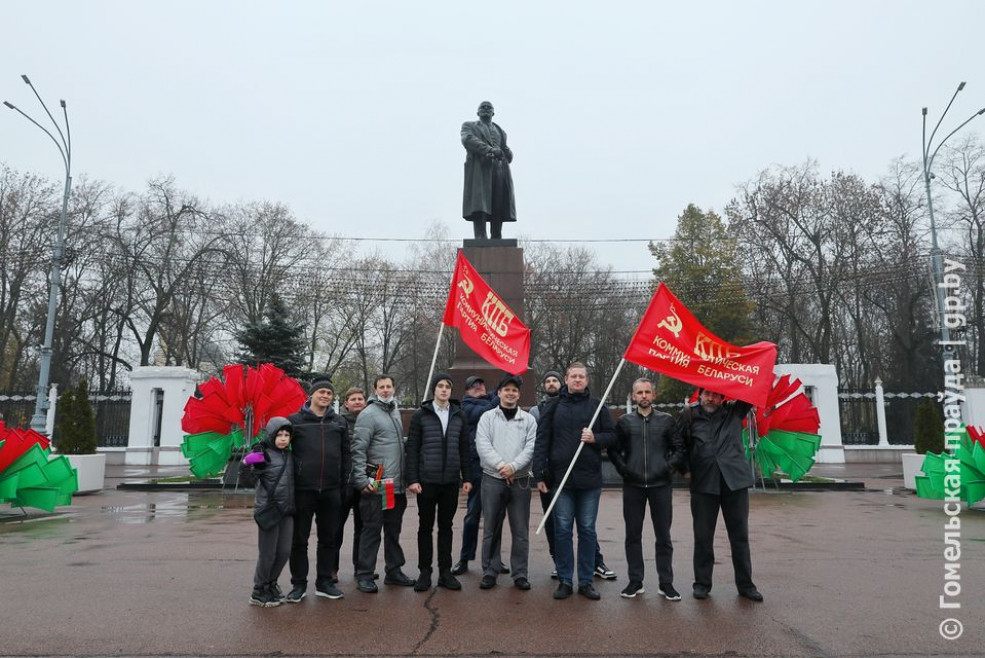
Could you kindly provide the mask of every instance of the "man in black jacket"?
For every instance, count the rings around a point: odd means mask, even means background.
[[[736,587],[740,595],[755,602],[764,598],[753,583],[748,534],[749,498],[748,491],[754,484],[754,476],[742,443],[742,421],[753,405],[742,401],[724,402],[723,394],[700,388],[698,404],[685,407],[678,418],[678,426],[686,444],[691,474],[691,506],[695,542],[693,595],[697,599],[706,599],[711,591],[714,560],[714,537],[719,509],[724,519],[731,548]]]
[[[287,602],[298,603],[305,597],[309,570],[308,543],[313,518],[317,526],[316,577],[316,595],[332,599],[340,599],[344,594],[333,584],[333,572],[338,570],[335,561],[335,537],[341,503],[341,493],[349,474],[351,461],[346,421],[335,413],[331,406],[334,398],[334,388],[328,377],[317,377],[309,388],[310,398],[299,411],[288,417],[294,429],[292,448],[298,467],[296,482],[296,512],[293,543],[290,559],[292,590],[287,596]]]
[[[552,512],[555,516],[555,558],[559,582],[553,598],[564,599],[572,595],[575,566],[573,539],[573,527],[578,526],[577,574],[579,594],[594,601],[601,598],[592,583],[595,567],[595,555],[597,544],[596,522],[602,486],[601,449],[614,444],[614,432],[608,409],[602,406],[594,425],[591,420],[601,401],[591,397],[588,388],[589,379],[586,367],[575,361],[566,370],[565,385],[558,397],[558,402],[545,408],[538,423],[534,457],[534,475],[540,492],[545,493],[559,486],[580,444],[585,444],[567,482],[557,495],[557,501]]]
[[[471,487],[467,499],[466,512],[463,522],[463,535],[459,561],[452,567],[452,574],[458,576],[468,571],[468,562],[475,559],[478,546],[478,533],[482,510],[481,497],[481,482],[482,472],[479,457],[475,447],[476,430],[481,414],[500,405],[498,396],[487,393],[485,381],[477,375],[467,377],[465,384],[466,390],[461,403],[462,409],[468,418],[469,432]],[[508,574],[508,569],[504,568]]]
[[[657,593],[672,601],[680,601],[681,597],[674,587],[672,566],[673,546],[670,534],[672,519],[672,473],[679,468],[684,458],[683,440],[672,416],[653,409],[653,382],[645,377],[633,382],[632,397],[637,409],[620,417],[616,425],[616,445],[608,450],[610,460],[623,479],[623,512],[626,529],[625,546],[628,566],[629,584],[620,594],[627,599],[643,593],[644,563],[642,545],[642,533],[646,507],[649,502],[651,519],[656,539],[655,548],[659,587]]]
[[[416,494],[419,514],[418,549],[420,574],[414,586],[415,591],[422,592],[430,589],[432,572],[434,545],[432,539],[436,510],[438,526],[438,585],[453,590],[461,590],[461,585],[451,572],[452,560],[453,518],[458,505],[458,492],[461,485],[467,494],[471,490],[468,421],[457,402],[451,400],[452,380],[448,374],[439,372],[433,377],[430,388],[431,397],[411,417],[406,448],[406,461],[407,491]]]

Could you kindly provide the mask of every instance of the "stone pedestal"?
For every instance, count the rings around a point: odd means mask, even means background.
[[[129,433],[125,461],[129,465],[180,465],[189,463],[181,453],[180,447],[183,440],[181,421],[188,398],[193,395],[200,376],[196,371],[181,367],[136,367],[130,375],[132,396]]]
[[[486,240],[466,239],[461,250],[472,265],[522,322],[527,323],[524,302],[524,277],[525,269],[522,249],[518,247],[516,239]],[[501,379],[507,374],[503,371],[492,367],[468,347],[456,331],[455,352],[455,361],[449,373],[454,381],[454,398],[461,399],[464,395],[466,378],[477,374],[485,380],[488,392],[492,393]],[[521,390],[520,404],[525,408],[536,403],[537,380],[533,371],[529,370],[522,375],[524,384]]]

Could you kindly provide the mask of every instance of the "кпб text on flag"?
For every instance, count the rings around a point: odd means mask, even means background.
[[[523,374],[528,368],[530,341],[530,331],[478,273],[460,250],[450,289],[442,324],[458,328],[465,343],[478,355],[493,366],[511,374]]]
[[[660,283],[624,356],[626,360],[682,381],[760,406],[766,402],[774,379],[773,371],[777,353],[776,344],[761,342],[746,346],[736,346],[722,340],[707,330],[671,292],[664,284]]]

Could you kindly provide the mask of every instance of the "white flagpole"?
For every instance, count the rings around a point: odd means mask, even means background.
[[[428,376],[424,386],[425,390],[427,389],[433,376],[437,358],[442,338],[444,326],[443,321],[440,326],[435,348]]]
[[[571,473],[576,462],[585,443],[580,441],[575,454],[571,461],[565,474],[555,491],[553,497],[549,506],[545,512],[535,534],[539,535],[554,507],[559,495]],[[626,360],[621,358],[620,362],[605,391],[601,398],[600,403],[588,425],[589,429],[593,427],[618,376]]]

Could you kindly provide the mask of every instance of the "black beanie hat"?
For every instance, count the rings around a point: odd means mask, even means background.
[[[318,389],[329,389],[334,395],[334,386],[328,376],[317,376],[312,382],[308,390],[309,396],[314,394]]]
[[[434,397],[434,392],[438,383],[443,380],[448,381],[453,387],[453,381],[450,375],[444,372],[437,372],[432,378],[429,388],[429,393],[432,398]]]
[[[552,377],[557,378],[559,382],[563,383],[564,379],[560,372],[554,370],[550,370],[545,372],[541,380],[541,385],[545,382],[548,377]]]

